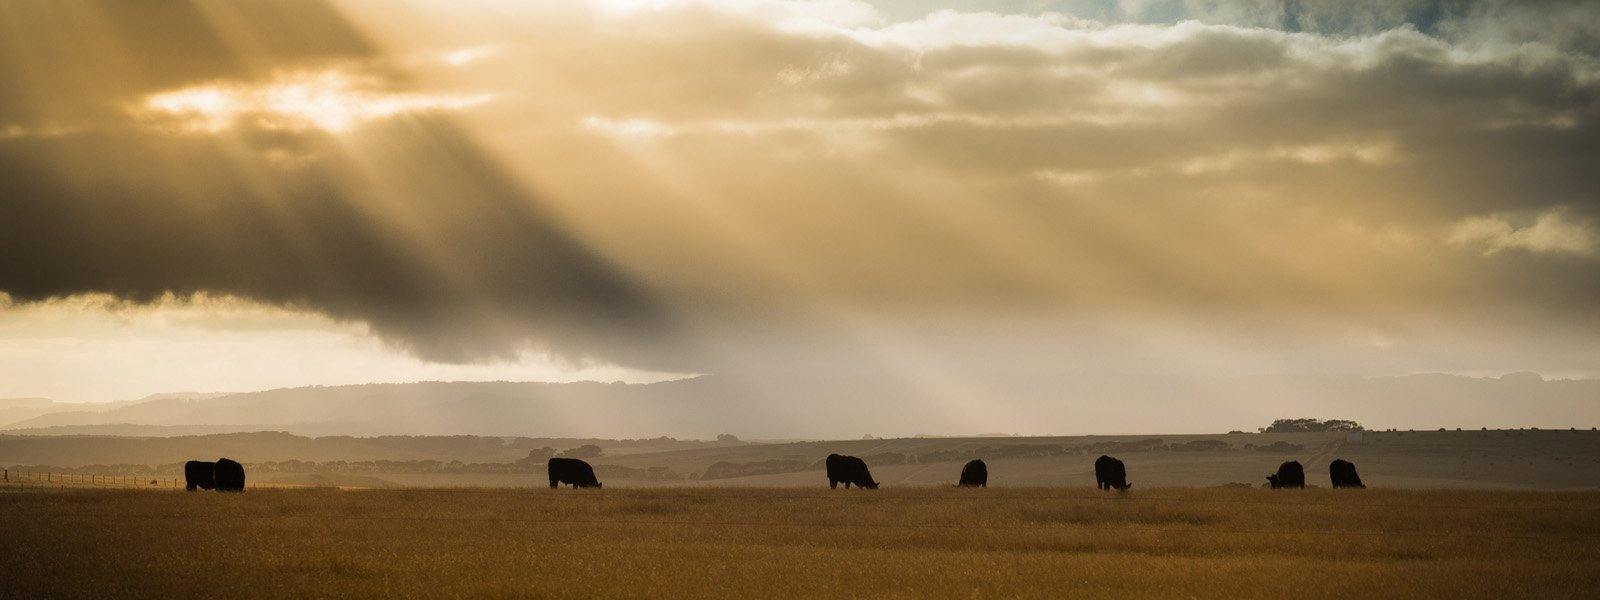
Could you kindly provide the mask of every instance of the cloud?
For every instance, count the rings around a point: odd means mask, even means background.
[[[1538,254],[1567,255],[1589,258],[1600,258],[1600,236],[1592,222],[1572,220],[1569,209],[1554,208],[1537,215],[1530,223],[1520,226],[1508,215],[1477,216],[1464,219],[1453,226],[1449,239],[1451,243],[1481,248],[1486,256],[1509,250],[1522,251]]]
[[[245,121],[258,128],[297,130],[311,128],[338,133],[367,122],[408,114],[435,111],[454,111],[480,105],[492,99],[492,94],[424,94],[387,91],[377,77],[356,75],[338,68],[316,72],[294,72],[280,73],[263,82],[215,82],[153,93],[134,108],[135,116],[163,122],[175,122],[180,129],[216,133]]]
[[[944,331],[949,322],[984,322],[1000,330],[1039,323],[1171,323],[1173,328],[1258,316],[1251,328],[1394,332],[1418,315],[1466,325],[1507,306],[1529,315],[1527,330],[1593,320],[1592,301],[1600,276],[1589,264],[1534,259],[1577,254],[1600,211],[1600,69],[1572,38],[1516,45],[1443,27],[1313,5],[1284,26],[1285,8],[1245,6],[1213,20],[1150,6],[1138,23],[1066,14],[1015,15],[946,11],[894,22],[861,3],[655,1],[503,6],[356,3],[289,14],[203,1],[138,12],[110,3],[75,35],[24,27],[22,46],[52,50],[5,55],[0,90],[0,160],[0,197],[24,199],[0,204],[0,289],[25,302],[100,291],[136,301],[211,292],[367,324],[388,341],[433,360],[468,361],[544,349],[575,359],[699,371],[730,355],[779,363],[904,353],[897,331]],[[1504,255],[1496,262],[1465,252],[1438,254],[1440,230],[1460,246]],[[976,327],[950,335],[952,345],[995,337]],[[124,46],[149,67],[115,69]]]
[[[787,31],[812,31],[879,24],[883,18],[871,4],[856,0],[595,0],[591,3],[604,15],[613,18],[646,18],[664,12],[698,9],[759,19]]]
[[[20,122],[0,142],[0,289],[21,304],[98,293],[140,303],[210,294],[326,315],[338,321],[362,324],[393,345],[430,361],[463,362],[545,353],[580,364],[597,358],[635,365],[686,366],[660,344],[671,328],[648,289],[572,235],[524,184],[501,168],[448,114],[484,103],[483,91],[420,91],[384,59],[362,51],[367,42],[336,13],[315,2],[292,15],[219,3],[167,4],[147,12],[123,12],[123,3],[69,4],[86,27],[110,21],[109,43],[81,43],[43,28],[24,28],[38,54],[5,54],[0,97],[27,94],[0,114],[0,122]],[[82,70],[118,60],[120,48],[146,49],[152,70],[110,71],[101,80]],[[82,67],[40,68],[29,57],[59,55]],[[166,45],[208,54],[206,62],[180,55],[163,64]],[[41,5],[15,14],[18,24],[47,17]],[[29,123],[74,122],[57,130]]]

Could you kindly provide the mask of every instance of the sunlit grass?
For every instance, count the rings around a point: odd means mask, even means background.
[[[875,492],[816,489],[671,488],[643,490],[258,490],[243,494],[27,490],[0,494],[0,564],[7,565],[7,595],[96,595],[107,590],[154,597],[222,593],[218,586],[247,595],[431,595],[717,597],[868,596],[907,597],[1033,596],[1038,597],[1140,595],[1282,597],[1291,587],[1296,595],[1396,597],[1410,595],[1592,597],[1600,588],[1600,494],[1373,490],[1273,492],[1253,489],[1149,489],[1119,497],[1084,488],[888,489]]]

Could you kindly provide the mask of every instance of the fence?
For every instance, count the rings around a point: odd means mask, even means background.
[[[9,469],[0,469],[0,486],[19,487],[76,488],[157,489],[167,490],[174,489],[183,489],[185,483],[180,479],[143,477],[139,476],[120,476],[92,475],[46,472],[21,472]]]
[[[0,488],[113,489],[168,490],[185,490],[185,480],[178,478],[167,478],[144,476],[116,476],[45,472],[28,472],[9,469],[0,469]],[[307,488],[312,486],[272,483],[249,483],[248,488]]]

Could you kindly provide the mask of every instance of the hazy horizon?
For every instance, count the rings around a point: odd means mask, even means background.
[[[1590,429],[1600,424],[1600,379],[1545,379],[1531,371],[1484,378],[1437,374],[1369,378],[1313,376],[1178,377],[1134,374],[1062,377],[1004,382],[957,408],[929,412],[927,399],[872,376],[838,377],[775,376],[759,380],[715,375],[647,384],[612,382],[434,382],[325,385],[232,393],[168,394],[107,404],[61,404],[0,401],[0,434],[53,435],[167,436],[250,431],[283,431],[308,436],[461,435],[543,437],[712,439],[726,432],[750,439],[859,439],[865,435],[892,438],[919,436],[970,436],[987,433],[1028,436],[1193,434],[1252,431],[1280,418],[1348,419],[1372,430]],[[1240,398],[1271,397],[1271,404],[1233,402]]]

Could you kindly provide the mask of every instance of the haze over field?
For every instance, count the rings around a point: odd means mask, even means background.
[[[0,1],[0,397],[105,403],[176,391],[239,392],[214,412],[92,409],[140,425],[324,427],[335,418],[346,431],[624,436],[746,434],[806,437],[914,434],[1224,431],[1287,416],[1351,417],[1374,426],[1596,426],[1600,417],[1600,62],[1600,4],[1580,1],[1199,2],[739,0],[160,2]],[[271,389],[428,381],[631,382],[626,401],[569,402],[552,417],[539,392],[489,394],[510,412],[474,405],[472,392],[342,414],[337,389],[267,392]],[[36,401],[0,403],[0,420],[40,427],[116,423]],[[252,411],[252,398],[293,396],[278,412]]]

